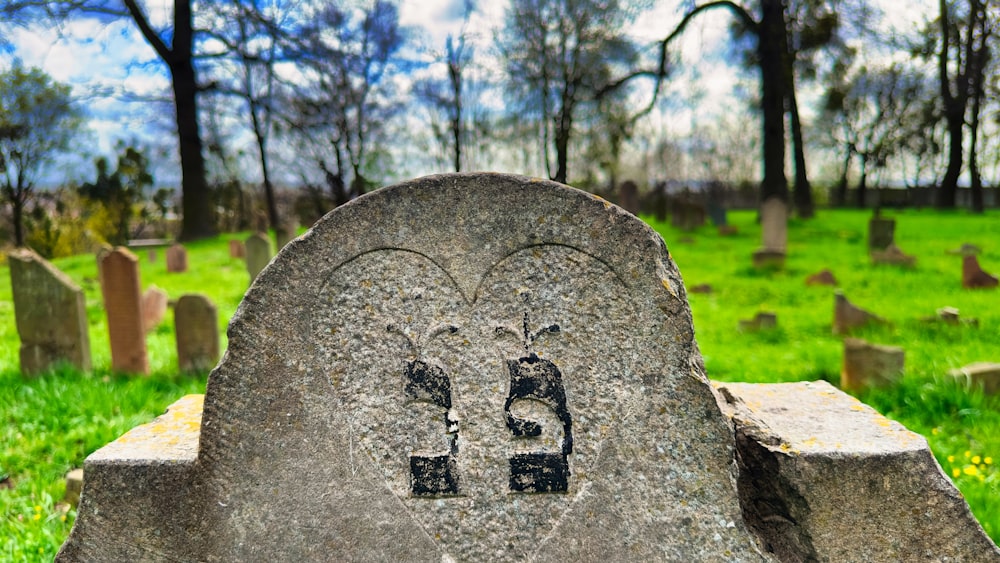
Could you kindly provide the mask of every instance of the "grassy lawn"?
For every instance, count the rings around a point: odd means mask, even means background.
[[[927,438],[943,468],[956,482],[994,542],[1000,537],[1000,400],[964,390],[949,380],[947,370],[976,361],[1000,361],[1000,290],[971,291],[960,288],[961,258],[945,253],[967,241],[984,248],[979,262],[991,273],[1000,273],[1000,212],[978,217],[959,212],[906,211],[886,213],[897,219],[896,240],[905,252],[919,256],[915,270],[869,264],[865,239],[870,212],[822,211],[815,220],[790,222],[788,263],[783,271],[762,273],[752,270],[749,256],[759,244],[760,230],[751,211],[730,213],[730,221],[740,228],[737,236],[720,237],[711,226],[686,234],[661,224],[653,225],[662,234],[688,285],[710,284],[712,294],[689,294],[697,336],[710,378],[728,381],[774,382],[825,379],[837,384],[842,360],[841,337],[832,335],[833,288],[805,286],[806,276],[824,268],[832,270],[849,300],[891,321],[890,325],[861,329],[854,335],[879,344],[902,346],[907,351],[904,381],[893,389],[866,391],[859,398]],[[51,560],[76,517],[56,507],[64,491],[63,475],[96,449],[136,425],[148,421],[184,393],[204,392],[205,376],[178,376],[171,315],[148,338],[152,376],[126,377],[109,373],[110,355],[94,256],[79,256],[54,262],[85,289],[95,372],[89,375],[66,370],[28,379],[18,372],[17,345],[8,268],[0,266],[0,420],[0,505],[0,560]],[[186,292],[203,292],[219,306],[221,332],[249,283],[242,261],[228,258],[229,235],[189,246],[189,273],[166,274],[163,250],[152,264],[141,250],[143,289],[154,283],[175,299]],[[958,307],[963,317],[978,317],[979,328],[931,324],[921,321],[943,306]],[[765,309],[778,314],[778,329],[754,333],[741,333],[737,323]]]

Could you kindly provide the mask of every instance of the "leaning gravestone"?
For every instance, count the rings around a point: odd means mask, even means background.
[[[198,439],[179,440],[186,427],[170,427],[192,403],[185,402],[149,432],[140,429],[90,456],[81,515],[60,560],[325,560],[490,561],[610,560],[766,561],[743,524],[735,488],[733,438],[705,377],[680,276],[660,237],[638,219],[596,197],[549,182],[505,175],[451,175],[421,179],[376,191],[335,210],[283,250],[251,287],[231,324],[227,356],[210,377]]]
[[[62,361],[67,362],[81,370],[88,371],[91,367],[91,355],[84,295],[82,289],[67,276],[31,250],[19,249],[8,254],[16,326],[21,342],[19,355],[21,370],[24,374],[37,374]]]
[[[138,259],[125,247],[119,247],[101,256],[99,264],[100,280],[107,320],[112,359],[112,369],[119,372],[145,374],[149,371],[145,335],[143,327]]]
[[[274,255],[270,241],[266,235],[262,233],[255,233],[248,238],[245,243],[246,259],[246,266],[252,283],[259,273],[266,266]]]
[[[179,369],[184,372],[206,371],[215,366],[219,358],[219,336],[217,307],[206,297],[199,294],[185,294],[178,299],[174,307],[176,343]]]

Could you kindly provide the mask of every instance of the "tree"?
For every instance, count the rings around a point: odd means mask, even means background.
[[[54,81],[39,68],[26,69],[17,62],[14,67],[0,75],[0,176],[0,191],[3,203],[10,206],[13,223],[15,244],[22,247],[25,243],[24,220],[26,206],[40,178],[56,157],[70,148],[70,143],[83,124],[81,114],[73,104],[70,86]]]
[[[570,144],[582,107],[596,102],[599,94],[607,94],[612,72],[618,66],[631,69],[637,57],[635,46],[621,32],[632,16],[632,12],[616,0],[513,0],[506,13],[504,27],[497,43],[508,77],[508,93],[512,99],[523,102],[518,111],[537,122],[541,130],[545,165],[549,177],[558,182],[567,182]],[[555,173],[551,171],[550,144],[555,151]]]
[[[139,211],[138,206],[144,201],[144,190],[153,185],[153,177],[148,169],[149,165],[145,156],[134,147],[125,147],[118,158],[115,170],[111,172],[109,161],[102,156],[95,161],[97,176],[94,182],[81,185],[78,191],[80,195],[93,202],[99,202],[103,207],[108,220],[109,228],[103,235],[111,245],[125,245],[130,238],[131,223]],[[165,202],[159,201],[155,205],[162,206]]]
[[[49,2],[0,0],[0,11],[10,20],[23,25],[44,16],[61,23],[75,17],[129,18],[169,71],[174,104],[182,179],[182,224],[179,239],[191,240],[212,236],[216,232],[209,191],[207,186],[197,106],[197,95],[200,89],[196,74],[195,59],[195,33],[192,0],[174,0],[172,25],[158,30],[151,24],[144,7],[134,0],[62,0]]]

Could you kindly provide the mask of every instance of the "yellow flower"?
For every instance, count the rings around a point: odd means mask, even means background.
[[[955,479],[961,475],[961,470],[958,468],[953,468],[952,470],[952,474]]]
[[[35,513],[33,517],[33,520],[37,521],[41,519],[41,515],[39,513]]]
[[[940,431],[940,429],[936,427],[932,429],[932,434],[934,435],[938,435]]]
[[[972,463],[978,465],[981,461],[981,457],[978,455],[976,455],[971,458]]]
[[[967,475],[972,476],[976,475],[978,473],[978,469],[976,466],[972,465],[968,465],[963,469],[963,473]]]
[[[947,457],[947,461],[950,463],[954,463],[955,459],[955,457],[954,455],[950,455]]]
[[[34,508],[34,509],[36,512],[40,512],[42,509],[43,508],[39,505],[35,505]]]
[[[990,465],[994,462],[993,461],[992,457],[988,456],[984,458],[983,461],[986,465]]]
[[[67,518],[68,517],[64,514],[60,516],[60,520],[61,522],[65,522]]]
[[[971,455],[971,451],[967,450],[964,453],[964,457],[967,458],[969,458]]]

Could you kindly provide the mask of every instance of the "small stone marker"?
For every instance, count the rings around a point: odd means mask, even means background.
[[[866,388],[887,386],[897,382],[902,376],[904,364],[904,350],[898,347],[886,346],[872,344],[860,339],[852,338],[845,338],[844,343],[844,358],[841,376],[841,388],[850,391],[858,391]]]
[[[738,226],[731,224],[722,225],[717,228],[719,236],[735,236],[739,231]]]
[[[788,205],[778,197],[771,197],[762,204],[761,209],[762,241],[763,247],[753,254],[754,267],[761,268],[775,267],[780,268],[784,265],[787,242]]]
[[[819,285],[832,286],[837,286],[838,282],[833,273],[828,268],[807,277],[805,282],[807,286]]]
[[[107,319],[112,359],[112,370],[120,372],[142,374],[147,374],[149,369],[143,324],[138,261],[134,254],[124,247],[118,247],[104,256],[99,265],[102,292]]]
[[[243,241],[233,239],[229,241],[229,254],[231,258],[246,258],[246,249]]]
[[[965,325],[978,328],[979,323],[977,318],[961,318],[959,310],[953,307],[943,307],[936,310],[936,315],[931,317],[926,317],[920,320],[924,322],[937,323],[943,323],[951,325]]]
[[[881,217],[876,215],[870,219],[868,227],[869,227],[868,246],[870,251],[884,250],[894,243],[894,238],[895,220]]]
[[[153,331],[162,321],[165,316],[168,307],[169,297],[167,293],[159,287],[152,285],[141,295],[141,308],[143,332],[147,334]]]
[[[739,321],[739,330],[746,332],[756,332],[761,330],[774,329],[777,325],[777,318],[775,313],[771,312],[758,312],[753,319]]]
[[[187,271],[188,267],[188,262],[186,249],[180,243],[175,243],[166,250],[166,254],[167,272],[174,273],[183,273]]]
[[[947,251],[948,254],[965,256],[968,255],[979,255],[982,251],[980,247],[976,245],[969,243],[963,243],[959,248]]]
[[[215,305],[205,296],[198,294],[185,294],[178,299],[174,309],[178,364],[181,371],[185,372],[198,371],[207,371],[215,366],[219,358],[219,339],[218,314]]]
[[[639,193],[637,184],[630,180],[626,180],[619,186],[619,206],[635,215],[639,214]]]
[[[963,256],[962,279],[962,287],[968,289],[986,289],[998,287],[998,278],[982,270],[975,255],[970,254]]]
[[[29,249],[16,249],[8,255],[16,326],[21,341],[19,353],[21,371],[25,374],[35,374],[45,371],[58,362],[66,362],[83,371],[91,370],[91,355],[84,292],[69,277]]]
[[[155,263],[157,260],[157,253],[156,249],[152,248],[147,251],[147,258],[149,263]]]
[[[942,471],[924,439],[824,381],[770,384],[716,383],[736,434],[740,470],[738,476],[747,524],[763,538],[778,561],[853,562],[897,562],[940,561],[986,563],[1000,561],[1000,552],[982,529],[958,491]]]
[[[852,330],[866,325],[870,323],[886,323],[886,321],[880,317],[859,307],[848,301],[841,291],[835,291],[835,299],[833,329],[833,334],[845,334]]]
[[[270,240],[264,233],[255,233],[248,238],[245,243],[246,253],[246,263],[251,282],[255,280],[260,271],[267,265],[273,256],[273,252]]]
[[[709,217],[713,225],[717,227],[724,227],[728,225],[726,208],[717,202],[710,202],[707,209]]]
[[[949,374],[969,387],[978,387],[982,388],[983,392],[989,395],[993,395],[1000,394],[1000,363],[986,362],[976,362],[957,369],[951,370]]]
[[[76,468],[67,473],[65,480],[66,482],[65,494],[61,502],[74,508],[78,506],[79,501],[82,491],[84,479],[84,472],[82,468]]]
[[[916,257],[905,253],[897,246],[892,242],[883,250],[872,250],[870,254],[873,263],[878,264],[885,264],[898,265],[911,268],[915,266],[916,261]]]
[[[690,293],[703,294],[710,294],[714,291],[710,284],[698,284],[690,288]]]

